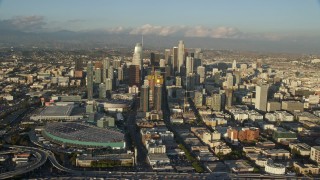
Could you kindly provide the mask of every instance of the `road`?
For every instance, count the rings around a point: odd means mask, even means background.
[[[46,152],[38,148],[29,147],[23,146],[12,146],[4,145],[4,147],[7,147],[12,149],[25,151],[29,151],[36,156],[36,161],[29,164],[28,165],[21,168],[17,168],[16,170],[8,172],[2,173],[0,175],[0,179],[5,179],[12,178],[16,176],[24,174],[34,170],[40,167],[46,162],[47,158],[48,157]]]
[[[247,174],[231,174],[215,172],[213,173],[186,173],[164,172],[131,172],[109,171],[83,171],[70,169],[61,165],[56,159],[54,155],[51,151],[39,148],[20,146],[13,146],[3,145],[6,147],[16,150],[27,150],[32,152],[36,157],[37,161],[34,162],[23,168],[20,168],[14,171],[4,173],[0,174],[0,179],[5,179],[12,178],[16,176],[21,175],[34,170],[40,167],[49,159],[52,165],[59,170],[70,174],[69,178],[70,177],[93,177],[114,178],[118,179],[122,178],[131,179],[177,179],[235,179],[241,178],[240,179],[252,178],[250,179],[286,179],[295,178],[295,176],[283,175],[275,175]]]
[[[137,103],[138,99],[135,99],[132,110],[128,112],[126,123],[127,125],[127,131],[129,131],[131,138],[132,136],[133,143],[135,147],[137,150],[137,160],[136,164],[138,171],[139,169],[143,169],[146,171],[150,171],[151,169],[151,168],[147,162],[147,153],[146,149],[145,149],[141,139],[141,135],[136,125]]]

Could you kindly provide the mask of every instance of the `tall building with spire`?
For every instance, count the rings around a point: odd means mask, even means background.
[[[181,67],[183,66],[185,54],[185,49],[184,42],[181,40],[180,39],[178,46],[178,66],[177,68],[179,69],[177,69],[179,73],[181,71]]]
[[[93,65],[91,61],[89,61],[87,65],[87,95],[89,100],[91,100],[93,97]]]
[[[140,79],[142,82],[143,78],[143,52],[142,45],[141,43],[137,43],[135,47],[133,56],[132,65],[138,65],[140,70],[140,78],[142,79]]]
[[[138,65],[141,70],[142,66],[142,45],[141,43],[137,43],[135,47],[133,56],[132,65]]]
[[[232,69],[235,70],[237,69],[237,64],[235,59],[232,64]]]

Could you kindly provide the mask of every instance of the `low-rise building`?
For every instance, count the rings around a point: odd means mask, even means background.
[[[291,158],[291,153],[288,151],[284,149],[269,149],[267,150],[263,150],[262,153],[263,154],[267,157],[275,160],[280,159],[278,160],[283,160]]]
[[[292,132],[293,131],[288,131],[282,128],[276,128],[278,129],[273,132],[273,136],[272,136],[275,141],[280,142],[284,140],[296,140],[297,138],[297,137],[296,133]]]
[[[292,152],[294,151],[300,155],[303,156],[310,156],[311,151],[311,147],[308,145],[304,143],[290,143],[289,146],[290,147]]]
[[[242,172],[253,172],[254,168],[245,161],[243,160],[228,160],[224,162],[226,163],[225,164],[233,171],[231,172],[237,172],[235,173]]]
[[[310,159],[318,163],[320,163],[320,146],[315,146],[311,147]]]
[[[294,169],[300,174],[318,174],[320,173],[319,168],[318,166],[311,164],[305,164],[297,162],[294,162],[293,165]]]
[[[102,163],[109,161],[110,161],[115,164],[111,164],[109,165],[116,166],[133,166],[134,164],[134,158],[133,154],[107,154],[103,155],[96,156],[88,155],[83,155],[77,156],[76,161],[76,166],[81,167],[94,167],[96,163],[97,164]]]
[[[265,170],[267,173],[274,174],[285,174],[286,169],[284,165],[278,163],[274,163],[272,159],[269,159],[265,165]]]
[[[227,154],[231,153],[232,149],[228,146],[224,144],[225,145],[219,145],[214,148],[215,154],[216,154],[220,153],[224,155]]]

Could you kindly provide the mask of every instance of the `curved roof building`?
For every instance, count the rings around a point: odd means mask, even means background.
[[[118,131],[111,129],[100,128],[86,124],[82,123],[70,122],[53,122],[51,123],[47,123],[43,132],[43,136],[51,141],[59,144],[63,144],[68,146],[87,147],[95,148],[110,147],[114,149],[120,149],[125,148],[124,134]]]

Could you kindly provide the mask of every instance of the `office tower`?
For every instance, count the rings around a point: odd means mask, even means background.
[[[100,84],[102,82],[101,77],[102,77],[101,70],[100,68],[96,68],[95,70],[94,77],[95,83]]]
[[[91,100],[93,97],[93,65],[91,61],[90,60],[87,64],[87,95],[89,100]]]
[[[99,98],[101,99],[106,98],[106,85],[104,83],[100,83],[102,84],[99,84]]]
[[[121,65],[121,60],[120,59],[114,60],[113,61],[112,66],[113,64],[114,69],[118,69]]]
[[[165,57],[164,58],[166,63],[172,66],[171,57],[171,50],[169,49],[165,49],[165,54],[164,55]]]
[[[103,67],[103,65],[101,61],[96,61],[94,64],[94,69],[100,68],[101,70]]]
[[[113,83],[112,79],[108,78],[106,80],[106,90],[108,91],[112,91],[113,89]]]
[[[166,78],[172,75],[171,65],[170,67],[170,65],[166,65],[165,70],[165,78]]]
[[[237,69],[237,64],[235,59],[232,64],[232,69],[235,70]]]
[[[83,62],[82,59],[76,59],[75,62],[75,71],[82,71],[83,66]]]
[[[130,65],[129,68],[129,73],[128,71],[129,79],[129,86],[133,86],[134,85],[138,87],[140,86],[140,70],[138,65]]]
[[[113,66],[110,66],[107,71],[107,78],[114,79],[114,71]]]
[[[82,59],[76,59],[75,62],[75,76],[74,74],[75,78],[83,78],[83,63]]]
[[[124,73],[123,66],[119,66],[121,67],[118,67],[118,79],[119,81],[123,81],[124,79]]]
[[[180,78],[180,76],[176,76],[175,81],[176,81],[175,84],[177,86],[182,86],[181,76]]]
[[[190,91],[194,90],[196,85],[197,85],[198,81],[198,78],[199,76],[193,73],[193,74],[188,75],[187,78],[185,85],[186,85],[186,89],[189,91]]]
[[[143,85],[141,87],[140,103],[140,110],[144,112],[148,112],[149,110],[149,86]]]
[[[200,48],[196,48],[198,49],[195,49],[194,58],[197,59],[202,59],[203,58],[203,54],[201,49]]]
[[[155,86],[158,85],[162,85],[164,80],[163,81],[163,76],[162,76],[160,71],[156,71],[152,70],[150,74],[145,78],[148,80],[149,92],[149,106],[152,107],[153,107],[154,103],[154,98]]]
[[[205,67],[201,66],[200,65],[197,69],[197,73],[200,77],[200,83],[203,83],[205,79]]]
[[[262,111],[266,111],[267,102],[268,88],[269,88],[268,84],[260,84],[262,85],[257,85],[256,88],[256,97],[255,108]]]
[[[108,70],[110,66],[110,60],[106,58],[105,58],[102,63],[102,67],[103,65],[102,70],[102,82],[106,84],[106,82]]]
[[[194,99],[194,103],[197,108],[200,107],[202,107],[203,103],[203,96],[202,92],[198,91],[196,91],[195,94]]]
[[[214,111],[221,111],[222,107],[222,94],[212,94],[211,107]]]
[[[181,68],[184,62],[185,52],[184,42],[181,40],[180,39],[178,46],[178,69],[177,69],[179,73],[181,70]]]
[[[172,56],[172,63],[173,75],[177,70],[178,72],[178,47],[173,47]]]
[[[164,68],[166,65],[166,60],[164,59],[160,59],[159,67],[160,66],[162,68]]]
[[[233,87],[234,82],[234,78],[232,74],[230,73],[228,73],[226,77],[226,85],[228,89],[232,89]]]
[[[155,66],[158,67],[159,65],[159,55],[152,52],[151,54],[150,52],[150,58],[151,66]]]
[[[189,56],[186,58],[186,76],[190,74],[191,73],[193,73],[194,62],[194,58],[193,58]]]
[[[193,69],[196,69],[200,66],[202,66],[202,60],[197,58],[194,58]]]
[[[226,107],[226,108],[230,108],[232,106],[233,102],[233,90],[231,89],[226,89],[225,91],[226,105],[225,103]]]
[[[158,85],[160,84],[156,85],[155,84],[154,95],[154,110],[160,111],[161,110],[162,100],[162,85]]]
[[[240,85],[241,83],[241,75],[240,71],[236,71],[234,72],[235,78],[235,83],[236,85]]]
[[[138,65],[140,70],[142,69],[142,47],[141,43],[137,43],[135,47],[133,56],[132,65]]]

